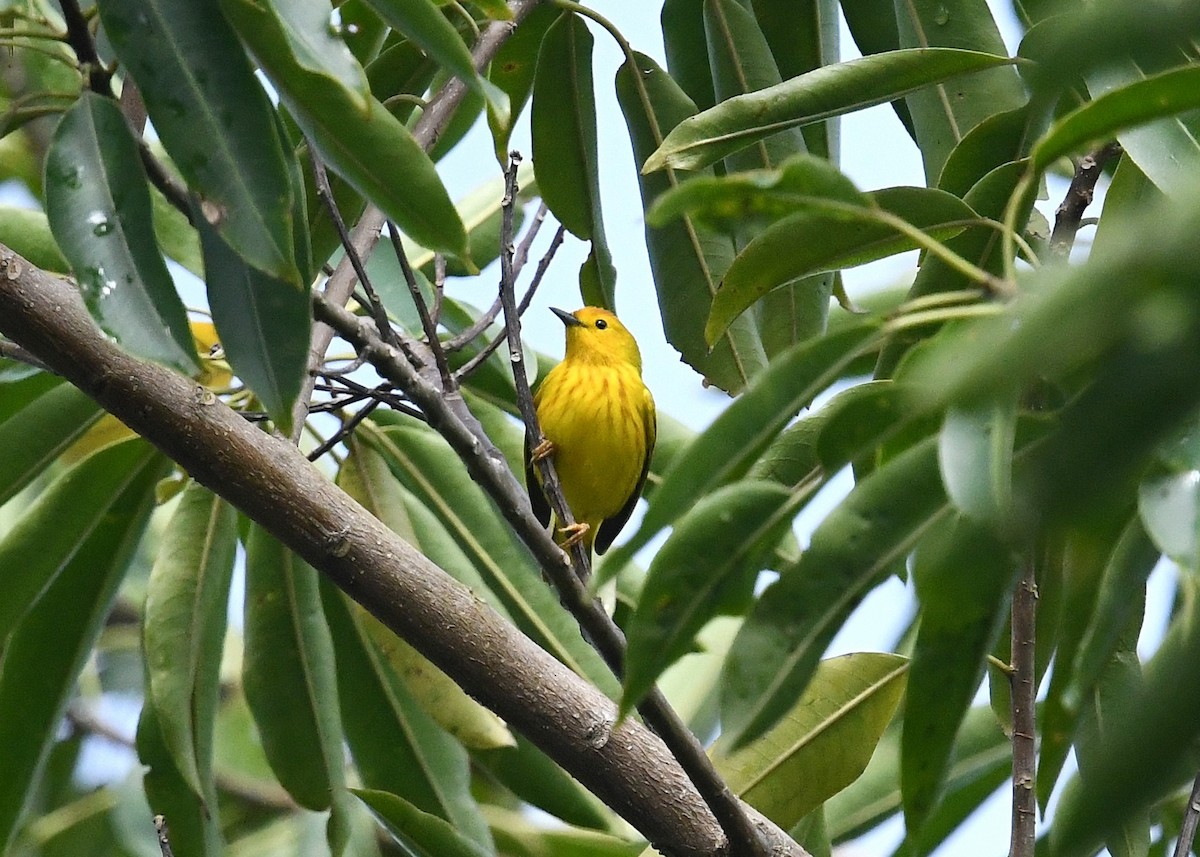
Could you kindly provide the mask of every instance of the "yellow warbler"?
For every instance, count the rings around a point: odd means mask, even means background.
[[[550,509],[533,466],[533,461],[552,454],[567,504],[577,522],[575,528],[563,528],[564,547],[582,541],[586,549],[604,553],[629,517],[644,486],[657,431],[655,404],[641,377],[641,356],[635,339],[614,314],[602,308],[585,307],[573,313],[551,309],[566,324],[566,352],[563,361],[545,376],[535,396],[538,418],[547,442],[527,453],[527,484],[535,514],[544,525],[550,522]]]

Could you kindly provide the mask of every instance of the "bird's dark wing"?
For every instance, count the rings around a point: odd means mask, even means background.
[[[535,469],[531,459],[531,449],[527,438],[524,449],[525,472],[526,486],[532,509],[537,519],[545,526],[549,525],[551,517],[551,511],[544,492],[536,476]]]
[[[594,551],[599,555],[605,552],[628,520],[642,493],[648,474],[657,432],[657,421],[654,403],[647,392],[648,410],[645,430],[646,436],[646,449],[640,475],[635,487],[619,511],[614,515],[604,520],[600,526],[594,542]]]

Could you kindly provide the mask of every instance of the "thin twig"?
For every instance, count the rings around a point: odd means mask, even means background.
[[[378,398],[367,404],[345,421],[335,433],[307,455],[308,461],[315,461],[327,453],[353,433],[354,429],[382,403]]]
[[[442,380],[444,389],[449,390],[453,389],[455,382],[449,368],[438,336],[436,324],[429,312],[402,243],[399,231],[394,223],[389,220],[386,224],[393,250],[414,303],[426,337],[427,343]]]
[[[443,307],[445,286],[447,274],[447,262],[445,254],[439,252],[434,255],[434,280],[433,284],[434,294],[434,301],[431,313],[432,319],[435,325],[440,321],[440,317]]]
[[[54,372],[45,363],[23,347],[6,339],[0,339],[0,357],[16,361],[34,367],[43,371]]]
[[[1122,153],[1119,143],[1111,142],[1085,156],[1078,163],[1071,183],[1063,201],[1056,210],[1056,218],[1050,241],[1051,252],[1062,257],[1069,255],[1077,233],[1082,224],[1082,215],[1093,200],[1095,186],[1107,163]]]
[[[157,814],[153,817],[153,821],[162,857],[174,857],[169,838],[169,832],[164,815]]]
[[[700,742],[681,720],[658,689],[654,687],[637,708],[647,725],[664,741],[694,784],[726,835],[732,855],[767,855],[768,850],[741,803],[716,771]],[[523,350],[520,337],[520,313],[515,301],[513,263],[513,208],[517,192],[517,171],[521,158],[515,150],[510,155],[502,213],[501,240],[501,295],[518,407],[525,422],[528,448],[533,449],[544,441],[524,366]],[[560,598],[577,619],[589,640],[617,676],[623,675],[626,652],[625,636],[594,598],[587,610],[575,611],[571,606],[582,604],[587,595],[578,593],[590,576],[590,549],[578,541],[570,550],[574,575],[551,575],[550,579],[559,591]],[[570,526],[574,521],[550,456],[535,461],[544,491],[559,525]],[[529,490],[539,490],[537,486],[530,485]]]
[[[519,276],[528,258],[529,252],[534,241],[539,233],[548,213],[548,207],[543,200],[539,206],[531,224],[516,249],[512,262],[512,275],[514,283]]]
[[[1198,775],[1194,782],[1182,820],[1180,834],[1175,846],[1173,857],[1186,857],[1190,854],[1197,830],[1197,824],[1200,819],[1200,775]]]
[[[1036,604],[1038,595],[1036,580],[1036,565],[1031,556],[1024,560],[1021,577],[1017,584],[1012,603],[1011,681],[1012,693],[1012,800],[1010,857],[1033,857],[1036,831],[1036,723],[1035,706],[1037,689],[1035,651]]]

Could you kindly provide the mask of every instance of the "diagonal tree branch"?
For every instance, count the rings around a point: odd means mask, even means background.
[[[664,855],[726,855],[728,841],[682,769],[660,740],[644,726],[629,720],[617,725],[614,703],[547,653],[323,477],[293,445],[255,428],[193,381],[125,353],[94,325],[76,289],[0,245],[0,332],[42,360],[185,468],[193,477],[232,503],[325,575],[550,756],[647,837]],[[804,855],[783,832],[757,814],[754,821],[776,855]],[[508,467],[478,451],[472,465],[486,473],[505,473],[519,492]],[[376,338],[374,346],[409,373],[417,374],[402,356]],[[519,510],[565,565],[565,558],[540,528],[525,502]],[[443,413],[429,413],[430,421],[457,415],[457,405],[447,403]],[[375,334],[371,321],[349,316],[363,334]],[[433,381],[416,376],[421,384],[434,389]]]

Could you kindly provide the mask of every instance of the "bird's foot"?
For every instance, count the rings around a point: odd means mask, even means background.
[[[582,522],[562,527],[558,530],[559,534],[568,537],[560,544],[564,550],[568,550],[575,545],[580,543],[591,529],[589,524]]]
[[[554,443],[550,439],[545,439],[531,450],[530,457],[531,463],[536,463],[554,454],[556,448]]]

